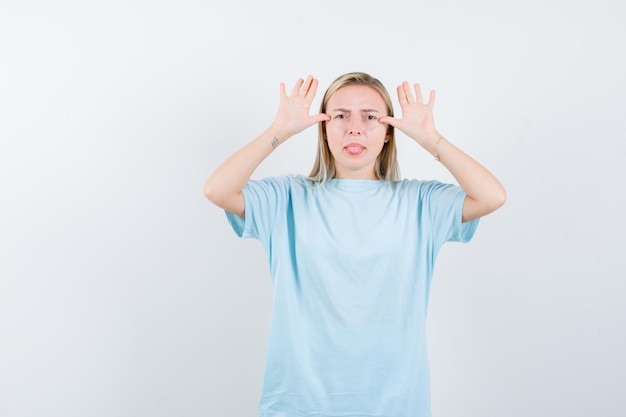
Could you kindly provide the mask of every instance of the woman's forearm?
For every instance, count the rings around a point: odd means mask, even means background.
[[[436,140],[432,153],[450,172],[467,195],[463,210],[463,221],[468,221],[489,214],[503,205],[506,200],[506,191],[502,185],[495,176],[482,165],[441,136]]]
[[[268,129],[252,141],[240,149],[219,166],[207,180],[204,187],[205,196],[216,205],[228,211],[241,216],[244,216],[244,201],[242,191],[252,175],[261,162],[268,157],[277,146],[289,138],[289,134],[273,124]]]

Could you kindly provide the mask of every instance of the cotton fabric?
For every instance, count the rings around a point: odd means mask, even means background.
[[[259,410],[259,417],[430,417],[430,382],[426,344],[426,323],[429,293],[435,260],[442,245],[448,241],[468,242],[478,226],[478,219],[462,224],[462,208],[466,194],[457,186],[434,181],[403,180],[395,182],[374,180],[333,179],[320,186],[302,176],[282,176],[250,181],[244,189],[245,218],[227,212],[228,220],[238,236],[259,239],[268,256],[273,293],[273,308],[265,372]]]

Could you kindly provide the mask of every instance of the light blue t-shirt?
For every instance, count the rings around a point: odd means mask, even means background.
[[[245,218],[226,212],[232,227],[240,237],[256,238],[262,243],[268,256],[273,290],[273,309],[266,366],[260,404],[259,417],[430,417],[430,381],[426,348],[426,320],[430,285],[435,259],[445,241],[469,241],[477,228],[478,220],[462,223],[462,207],[466,195],[458,186],[432,181],[405,180],[399,181],[332,179],[321,187],[302,176],[281,176],[259,180],[251,180],[243,190],[245,201]]]

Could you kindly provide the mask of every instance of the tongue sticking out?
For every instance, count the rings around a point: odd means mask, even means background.
[[[346,152],[351,155],[358,155],[364,151],[364,147],[360,145],[352,144],[345,147]]]

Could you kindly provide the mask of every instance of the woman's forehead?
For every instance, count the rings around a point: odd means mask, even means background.
[[[348,85],[350,86],[343,87],[334,92],[329,99],[327,109],[331,111],[336,108],[369,108],[381,110],[381,111],[386,109],[385,103],[382,97],[378,91],[370,87],[362,85]]]

